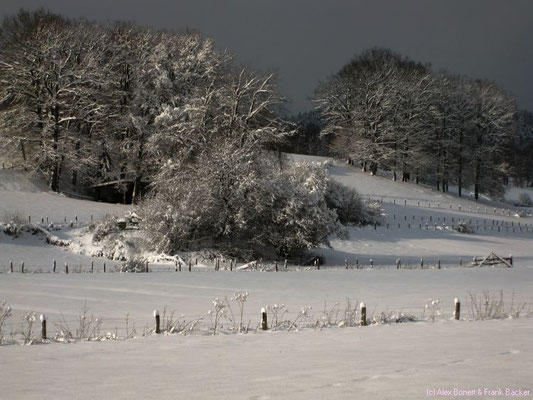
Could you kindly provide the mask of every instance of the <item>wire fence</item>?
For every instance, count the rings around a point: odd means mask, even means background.
[[[524,208],[516,207],[515,209],[489,206],[466,206],[462,204],[450,202],[438,202],[416,199],[407,199],[391,196],[366,196],[367,200],[382,204],[399,205],[407,207],[412,207],[447,211],[451,211],[463,213],[472,213],[490,215],[499,215],[507,217],[518,217],[517,212],[524,212],[526,216],[533,217],[530,211],[529,214]]]
[[[323,265],[323,256],[316,256],[306,261],[302,259],[300,263],[268,262],[257,262],[245,264],[225,260],[217,259],[206,264],[202,263],[198,264],[193,263],[189,264],[178,262],[172,264],[144,263],[134,271],[130,269],[126,261],[108,260],[88,263],[84,262],[66,262],[62,264],[54,260],[47,264],[36,264],[19,261],[0,262],[0,274],[54,274],[58,275],[81,274],[114,274],[195,273],[212,271],[219,272],[295,272],[349,270],[353,271],[374,269],[375,270],[417,270],[421,269],[430,270],[450,269],[480,267],[479,263],[484,257],[452,257],[446,256],[442,258],[409,256],[405,258],[391,256],[379,261],[370,257],[357,257],[344,260],[344,264],[338,265]],[[503,257],[511,267],[514,261],[513,255]],[[503,262],[495,262],[503,267],[510,267]]]
[[[0,344],[24,344],[62,342],[74,342],[82,340],[119,340],[158,334],[208,335],[257,332],[263,330],[274,330],[287,331],[305,329],[315,329],[353,327],[361,327],[371,324],[390,324],[412,322],[435,322],[439,320],[479,320],[515,318],[532,315],[530,303],[513,298],[504,300],[503,292],[486,292],[479,296],[470,294],[465,303],[467,312],[461,311],[461,301],[457,298],[449,298],[444,302],[439,299],[429,299],[426,303],[419,306],[412,305],[401,307],[397,305],[392,307],[380,305],[375,307],[355,300],[348,299],[344,302],[326,303],[321,310],[314,310],[308,306],[290,312],[284,305],[272,305],[261,308],[258,312],[249,312],[246,308],[246,297],[239,297],[236,292],[234,299],[216,299],[213,303],[211,310],[204,314],[182,315],[165,307],[162,313],[156,310],[150,315],[134,316],[128,314],[122,318],[97,317],[89,313],[85,305],[77,316],[70,315],[66,317],[61,314],[48,317],[31,310],[16,310],[22,315],[18,321],[14,320],[5,303],[0,304]]]

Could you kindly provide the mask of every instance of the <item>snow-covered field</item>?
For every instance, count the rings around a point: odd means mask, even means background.
[[[476,396],[445,396],[449,398],[503,398],[508,396],[477,395],[477,389],[531,389],[533,356],[531,320],[522,319],[511,321],[488,321],[468,323],[412,324],[304,332],[268,332],[255,334],[208,337],[163,336],[104,343],[85,342],[74,345],[8,346],[0,349],[3,364],[0,370],[1,398],[10,399],[320,399],[425,399],[429,390],[476,390]]]
[[[0,345],[0,398],[13,399],[178,398],[271,399],[426,398],[432,389],[477,390],[475,395],[462,394],[461,398],[493,398],[484,389],[523,389],[532,391],[533,373],[533,318],[470,322],[469,294],[502,290],[508,308],[511,302],[533,304],[533,218],[512,217],[516,208],[486,200],[479,204],[412,184],[396,183],[382,177],[373,177],[340,163],[330,167],[334,178],[357,189],[363,196],[383,200],[389,227],[351,229],[350,240],[332,240],[332,248],[318,248],[328,266],[359,263],[368,266],[371,257],[375,266],[393,265],[398,257],[405,264],[417,264],[422,256],[427,267],[441,261],[445,269],[329,269],[280,272],[238,271],[213,271],[212,267],[196,269],[192,272],[164,272],[165,265],[152,265],[153,274],[86,273],[48,274],[53,258],[61,267],[66,261],[74,270],[81,264],[86,271],[92,260],[99,272],[104,261],[110,266],[117,262],[75,254],[66,248],[47,245],[37,237],[27,234],[15,240],[0,233],[0,302],[5,299],[14,310],[7,329],[20,325],[24,311],[47,314],[51,334],[61,315],[69,322],[78,317],[85,303],[90,313],[102,319],[102,329],[117,332],[125,329],[125,318],[139,330],[153,323],[152,311],[165,309],[190,318],[203,318],[204,324],[196,336],[154,335],[119,341],[62,343],[30,346]],[[260,321],[260,308],[283,303],[293,319],[302,307],[310,307],[311,318],[318,318],[338,302],[342,309],[347,299],[366,302],[370,318],[384,312],[412,314],[420,319],[429,299],[440,299],[441,314],[434,323],[428,321],[360,327],[274,331],[206,336],[213,298],[230,298],[238,291],[249,291],[244,318],[254,330]],[[47,217],[54,222],[70,221],[77,215],[80,222],[106,214],[123,214],[129,207],[71,199],[48,192],[39,182],[27,179],[19,172],[0,169],[0,212],[18,213],[37,221]],[[461,257],[465,264],[474,256],[484,256],[492,251],[503,256],[513,253],[515,268],[456,268]],[[449,229],[452,220],[469,219],[478,227],[476,234],[462,235]],[[5,273],[10,259],[18,269],[23,260],[28,270],[45,273]],[[455,297],[462,299],[462,322],[451,319]]]

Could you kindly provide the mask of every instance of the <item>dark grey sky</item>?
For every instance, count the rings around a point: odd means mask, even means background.
[[[227,48],[239,55],[239,61],[260,69],[278,71],[281,92],[289,99],[289,110],[301,111],[311,107],[309,100],[318,81],[335,72],[355,54],[369,47],[378,46],[388,47],[417,61],[430,62],[434,68],[494,80],[517,98],[520,107],[533,110],[533,1],[527,0],[377,0],[356,1],[352,0],[160,0],[100,0],[84,1],[62,0],[4,0],[0,13],[4,15],[14,13],[21,7],[31,9],[43,7],[70,17],[80,17],[101,21],[128,20],[160,28],[197,28],[205,35],[214,38],[219,48]]]

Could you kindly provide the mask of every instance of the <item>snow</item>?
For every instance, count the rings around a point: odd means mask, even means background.
[[[374,228],[350,228],[350,240],[331,240],[332,248],[324,248],[314,251],[324,256],[327,265],[343,265],[346,259],[350,265],[354,265],[357,257],[360,264],[370,265],[370,258],[375,265],[395,265],[397,257],[401,259],[402,265],[417,264],[423,257],[426,263],[436,265],[439,259],[443,265],[457,266],[460,258],[466,263],[476,256],[486,256],[492,251],[501,256],[513,255],[515,264],[529,267],[533,266],[533,252],[530,245],[533,238],[533,217],[521,218],[513,217],[516,208],[508,204],[485,200],[478,203],[467,198],[460,198],[452,194],[437,192],[430,188],[412,183],[395,182],[382,176],[373,176],[341,162],[334,162],[329,168],[331,174],[338,181],[357,190],[362,196],[383,201],[383,208],[388,216],[389,230],[385,225]],[[480,227],[476,233],[471,235],[462,234],[449,229],[452,224],[452,217],[456,223],[460,219],[471,220]],[[291,155],[297,161],[326,162],[326,157]],[[498,231],[495,225],[491,231],[492,221],[506,224]],[[518,228],[518,222],[522,228],[521,233]],[[527,223],[529,232],[524,231]],[[443,223],[448,228],[442,229]]]
[[[49,191],[45,184],[36,178],[30,178],[22,171],[3,169],[0,173],[0,218],[6,213],[12,214],[17,213],[26,220],[31,215],[33,223],[47,218],[52,222],[64,222],[65,218],[68,222],[75,221],[76,215],[79,221],[90,221],[91,215],[94,219],[108,214],[123,215],[132,207],[119,205],[75,199]]]
[[[10,399],[123,399],[165,399],[176,398],[199,399],[221,398],[228,399],[421,399],[427,398],[427,390],[442,388],[450,389],[519,388],[531,390],[531,366],[533,362],[532,325],[529,319],[510,321],[421,323],[295,332],[261,332],[256,334],[207,337],[156,336],[150,338],[101,343],[85,342],[74,345],[8,346],[0,349],[3,364],[10,367],[0,369],[2,393],[8,393]]]
[[[470,294],[503,290],[506,304],[533,303],[533,230],[512,233],[511,227],[533,223],[533,219],[508,216],[509,205],[485,200],[480,204],[424,187],[371,176],[338,162],[329,166],[334,178],[356,189],[364,196],[383,200],[389,226],[350,229],[351,239],[333,239],[331,248],[320,248],[314,252],[323,254],[329,269],[270,272],[255,271],[252,263],[232,271],[214,271],[212,263],[175,273],[172,260],[152,265],[150,274],[110,273],[118,262],[76,253],[69,248],[47,245],[39,238],[28,233],[14,239],[0,233],[0,301],[6,300],[13,312],[6,329],[20,327],[25,311],[46,315],[49,335],[53,334],[60,319],[75,320],[86,305],[89,314],[101,318],[103,331],[123,333],[126,315],[139,332],[146,325],[153,327],[153,310],[181,315],[188,319],[203,317],[206,328],[213,299],[230,299],[238,292],[247,292],[243,324],[259,327],[262,310],[281,303],[293,318],[304,309],[314,316],[338,302],[342,307],[348,299],[366,304],[368,320],[385,310],[421,316],[429,299],[438,299],[442,313],[434,323],[425,322],[289,331],[258,331],[253,333],[209,336],[154,335],[126,340],[26,346],[10,345],[0,346],[0,395],[10,399],[179,398],[205,399],[210,398],[252,399],[367,398],[385,399],[426,398],[428,389],[478,389],[519,388],[531,390],[533,355],[533,318],[467,322],[471,311]],[[87,255],[94,249],[86,236],[79,236],[90,215],[125,214],[131,207],[71,199],[49,192],[42,184],[15,171],[0,170],[0,211],[48,218],[57,223],[78,214],[80,221],[74,228],[51,232],[62,240],[78,240],[76,250],[85,249]],[[493,251],[501,257],[513,253],[514,268],[456,268],[461,256],[465,266],[472,256],[484,256]],[[482,229],[468,236],[448,229],[434,229],[433,223],[449,225],[451,218],[471,219],[480,226],[492,226],[492,220],[497,220],[502,231]],[[403,266],[417,264],[423,256],[425,266],[434,266],[440,258],[443,269],[393,269],[399,257]],[[18,272],[23,260],[26,270],[43,273],[6,273],[10,259]],[[360,265],[368,267],[372,258],[375,268],[344,270],[344,259],[352,268],[357,257]],[[462,321],[453,320],[455,300],[462,299]],[[76,273],[80,266],[86,272],[93,261],[96,273]],[[53,259],[57,261],[58,274],[49,273]],[[293,157],[324,162],[324,157]],[[62,265],[69,263],[70,273],[65,275]],[[108,273],[101,271],[106,261]],[[431,215],[429,229],[424,228]],[[237,311],[236,302],[228,302]]]

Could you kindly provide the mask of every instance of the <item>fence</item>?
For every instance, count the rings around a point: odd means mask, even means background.
[[[366,303],[348,300],[342,307],[338,301],[329,307],[326,303],[321,311],[313,311],[308,305],[295,312],[289,312],[284,305],[264,306],[256,313],[244,312],[248,293],[236,293],[232,299],[214,300],[212,310],[202,315],[181,315],[177,317],[174,311],[168,311],[166,306],[161,314],[157,309],[150,315],[132,317],[128,314],[123,318],[100,318],[89,315],[86,305],[76,318],[67,319],[61,314],[54,319],[49,319],[42,313],[39,318],[40,328],[37,319],[37,313],[33,311],[25,312],[20,323],[7,321],[11,316],[9,309],[5,303],[0,304],[0,343],[15,344],[66,342],[81,340],[117,340],[156,334],[209,335],[236,333],[247,333],[270,330],[279,331],[289,331],[299,329],[314,329],[354,327],[362,327],[373,324],[387,324],[426,321],[433,322],[440,320],[482,320],[515,318],[532,315],[532,310],[528,303],[517,303],[514,294],[510,306],[505,306],[503,292],[485,292],[480,296],[469,294],[467,301],[467,316],[462,315],[460,298],[450,298],[443,305],[439,298],[428,300],[423,306],[373,308]],[[232,302],[237,307],[232,308]]]
[[[458,212],[483,214],[492,215],[498,215],[510,217],[514,217],[518,210],[512,210],[507,208],[503,208],[487,206],[464,206],[461,204],[455,204],[451,202],[439,202],[419,200],[394,198],[390,196],[367,196],[367,201],[374,201],[383,204],[402,205],[408,207],[426,208],[431,209],[450,210]]]
[[[286,260],[265,263],[261,262],[254,262],[240,265],[234,260],[228,260],[220,258],[215,258],[207,264],[202,263],[198,264],[198,260],[191,260],[187,263],[178,261],[173,264],[167,264],[143,262],[133,268],[129,267],[126,261],[111,260],[87,263],[88,264],[68,262],[59,263],[55,260],[47,264],[29,264],[24,261],[9,261],[9,263],[0,263],[0,273],[41,273],[64,274],[127,273],[199,272],[208,270],[219,271],[255,271],[272,272],[318,270],[336,270],[389,269],[429,269],[456,268],[489,265],[489,263],[480,263],[483,258],[475,257],[471,258],[465,257],[457,257],[455,262],[451,262],[449,257],[443,258],[408,257],[409,262],[397,257],[393,262],[385,263],[376,263],[373,258],[361,258],[357,257],[351,260],[345,259],[343,265],[334,265],[324,266],[321,262],[322,256],[313,257],[312,265],[301,265],[304,263],[290,263]],[[513,256],[503,258],[512,266],[513,264]],[[491,263],[490,265],[495,265],[498,263]]]
[[[77,317],[65,318],[61,313],[51,318],[33,311],[23,313],[20,322],[7,321],[11,315],[0,321],[0,343],[19,344],[66,342],[81,340],[117,340],[162,333],[188,335],[214,335],[218,333],[245,333],[270,330],[279,331],[289,331],[299,329],[321,329],[335,327],[362,327],[367,325],[419,321],[434,321],[438,319],[460,319],[460,302],[455,298],[455,302],[442,306],[437,298],[419,307],[390,308],[386,307],[379,311],[368,307],[365,303],[347,300],[343,307],[338,302],[319,311],[313,311],[310,306],[291,312],[281,305],[263,307],[256,313],[244,312],[244,302],[236,302],[233,309],[228,298],[220,301],[217,299],[212,310],[205,314],[176,316],[176,312],[164,309],[162,313],[155,309],[151,316],[127,316],[123,318],[103,318],[90,315],[85,305]]]

